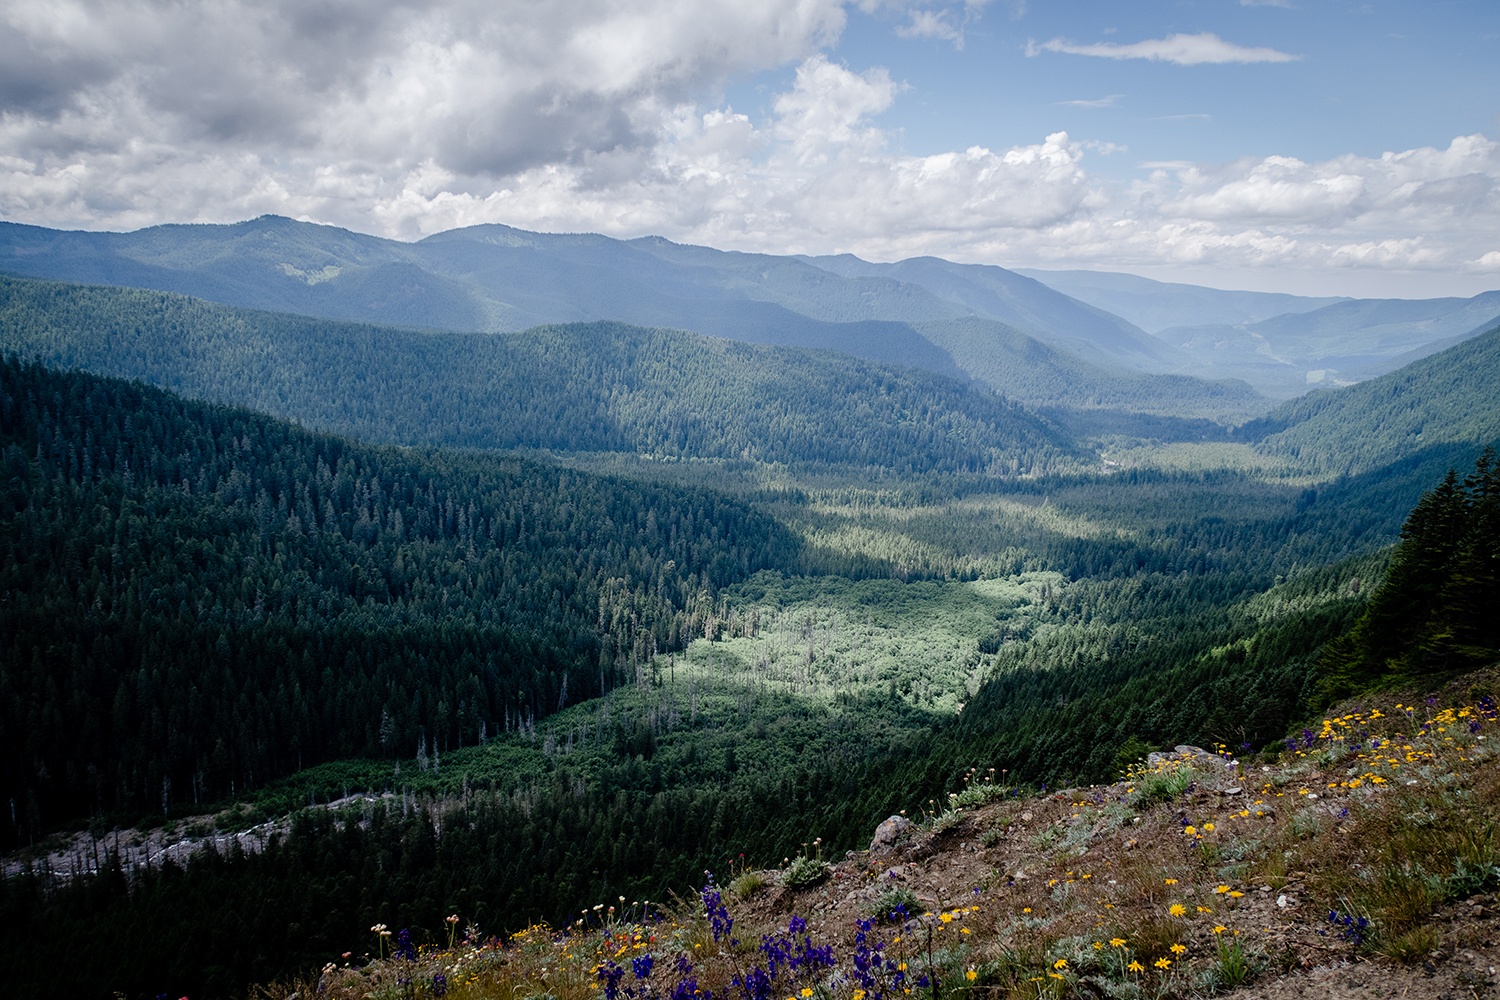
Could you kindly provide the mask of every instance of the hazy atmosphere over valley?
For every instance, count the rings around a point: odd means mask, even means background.
[[[1299,0],[566,0],[0,0],[0,928],[0,994],[31,997],[548,1000],[925,1000],[1500,997],[1500,174],[1500,5]]]

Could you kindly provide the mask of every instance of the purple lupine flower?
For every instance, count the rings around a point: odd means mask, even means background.
[[[608,960],[602,965],[597,973],[597,979],[604,984],[604,993],[607,1000],[617,1000],[619,993],[619,985],[625,970],[612,960]]]
[[[730,916],[722,900],[721,892],[715,884],[711,873],[705,873],[707,877],[705,884],[701,891],[701,898],[706,911],[714,941],[718,942],[730,937],[734,921]]]

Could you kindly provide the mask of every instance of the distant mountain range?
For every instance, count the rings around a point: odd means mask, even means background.
[[[1464,299],[1356,300],[1221,290],[1094,271],[1016,271],[926,257],[876,264],[852,256],[806,257],[730,252],[649,237],[623,241],[597,235],[538,234],[495,224],[452,230],[410,244],[272,216],[231,225],[172,225],[125,233],[67,232],[0,222],[0,273],[171,291],[232,305],[336,319],[463,332],[510,333],[540,325],[611,320],[638,326],[680,329],[753,343],[818,348],[982,382],[1020,403],[1065,410],[1113,410],[1234,422],[1264,414],[1274,400],[1378,376],[1483,331],[1500,315],[1500,291]]]
[[[1238,420],[1264,412],[1269,404],[1247,386],[1156,375],[1185,368],[1185,355],[1130,324],[998,267],[967,267],[931,259],[876,266],[850,258],[818,259],[726,252],[650,238],[622,241],[594,235],[546,235],[490,225],[454,230],[408,244],[271,216],[229,226],[163,226],[126,234],[65,232],[0,223],[0,272],[58,280],[159,289],[240,306],[330,318],[458,331],[514,332],[538,325],[608,320],[649,327],[676,328],[749,342],[830,349],[871,360],[977,379],[1019,401],[1044,405],[1113,406],[1150,412]]]

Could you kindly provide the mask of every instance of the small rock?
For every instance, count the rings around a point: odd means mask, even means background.
[[[1030,822],[1033,818],[1033,814],[1028,811],[1022,813],[1020,819],[1025,822]]]
[[[905,817],[898,815],[892,815],[878,825],[871,844],[871,851],[894,845],[901,839],[915,828],[915,824]]]
[[[1294,907],[1298,904],[1296,897],[1289,894],[1284,893],[1279,895],[1276,901],[1278,907],[1283,908]]]
[[[1223,790],[1222,793],[1227,796],[1234,795],[1239,795],[1243,791],[1241,787],[1231,787]]]

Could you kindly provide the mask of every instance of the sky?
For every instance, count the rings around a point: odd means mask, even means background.
[[[0,0],[0,219],[53,227],[121,231],[165,223],[234,222],[269,212],[404,240],[489,221],[538,231],[649,235],[729,249],[778,253],[851,253],[877,261],[924,255],[1011,267],[1090,268],[1233,288],[1367,296],[1472,295],[1500,284],[1500,4],[1492,0],[423,0]]]

